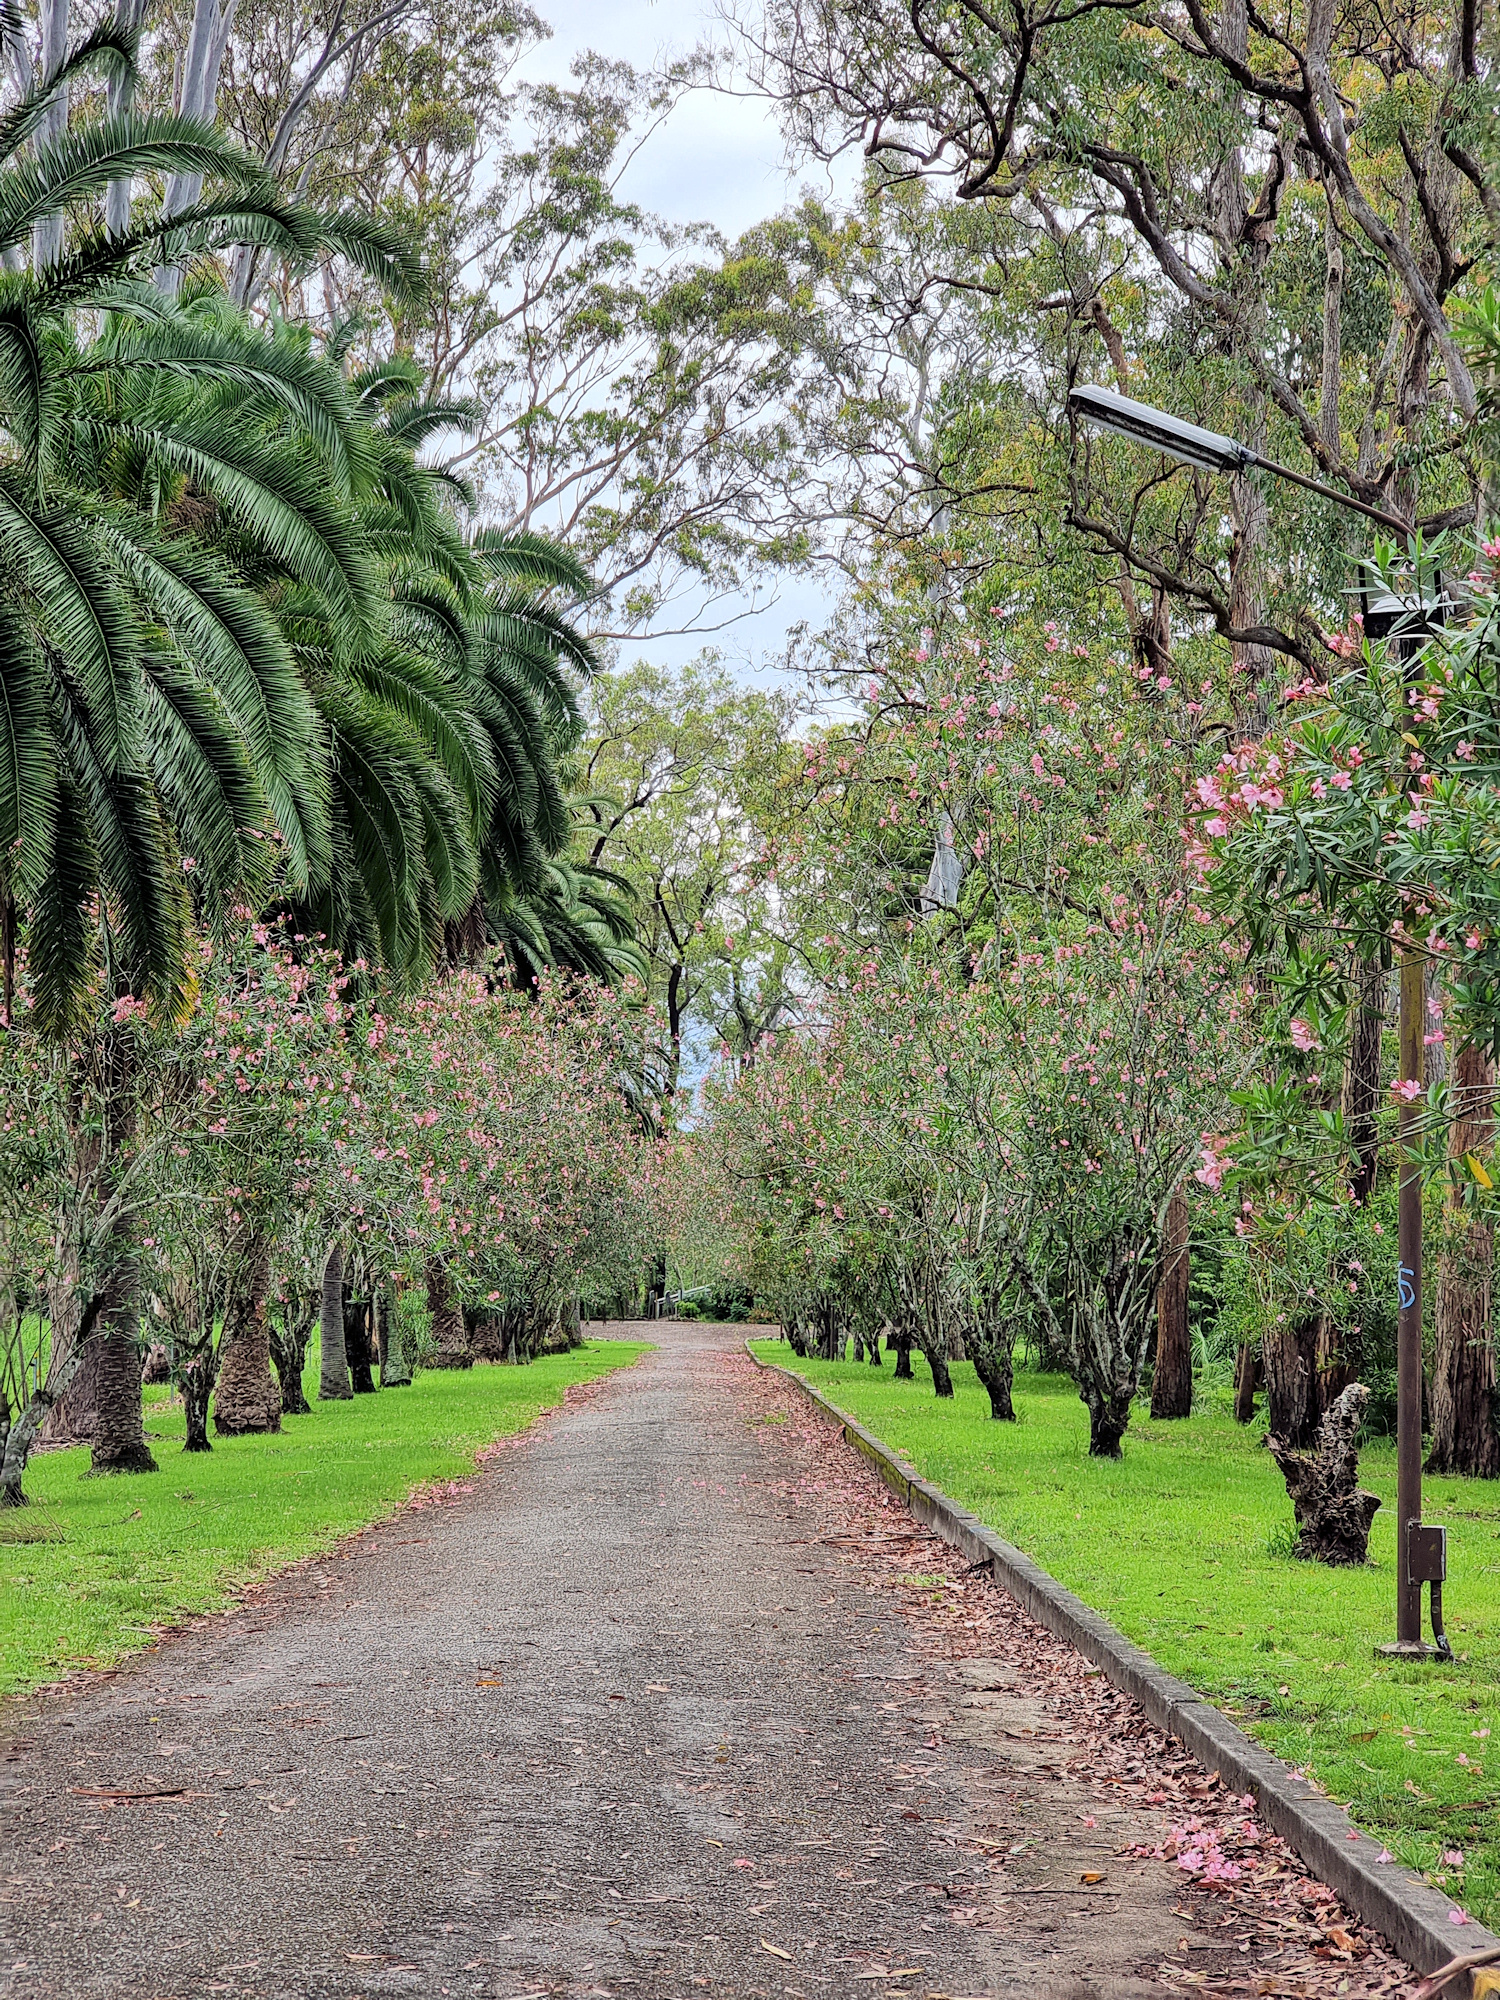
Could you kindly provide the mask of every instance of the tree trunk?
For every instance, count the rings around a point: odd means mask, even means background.
[[[1363,1343],[1356,1341],[1351,1348],[1344,1334],[1330,1315],[1324,1314],[1318,1319],[1315,1347],[1318,1410],[1320,1418],[1330,1410],[1344,1391],[1359,1375],[1362,1356],[1357,1350]]]
[[[1431,1386],[1432,1444],[1427,1466],[1429,1472],[1490,1478],[1500,1477],[1500,1435],[1496,1419],[1496,1367],[1491,1321],[1494,1251],[1494,1229],[1465,1215],[1459,1187],[1451,1190],[1453,1236],[1439,1252],[1435,1346]],[[1450,1156],[1461,1161],[1465,1153],[1485,1154],[1493,1138],[1494,1069],[1482,1051],[1467,1044],[1457,1052],[1452,1086],[1457,1112],[1449,1137]]]
[[[912,1342],[909,1332],[893,1332],[890,1337],[895,1346],[897,1358],[893,1379],[914,1380],[911,1364],[911,1352]]]
[[[427,1302],[431,1318],[435,1352],[430,1366],[444,1369],[466,1369],[473,1365],[473,1355],[468,1345],[463,1315],[456,1300],[451,1276],[442,1258],[434,1257],[429,1260],[426,1274]]]
[[[29,1457],[57,1400],[65,1393],[93,1343],[93,1332],[103,1313],[108,1310],[111,1294],[102,1289],[87,1302],[73,1334],[72,1344],[64,1357],[57,1347],[55,1318],[53,1322],[54,1338],[46,1381],[30,1400],[25,1410],[10,1422],[5,1439],[3,1460],[0,1464],[0,1508],[27,1505],[22,1483]]]
[[[220,1436],[281,1431],[282,1393],[272,1373],[268,1313],[270,1278],[270,1242],[258,1229],[245,1249],[243,1260],[231,1281],[225,1307],[225,1322],[220,1342],[218,1376],[214,1400],[215,1428]]]
[[[69,36],[70,0],[42,0],[40,10],[42,75],[47,76],[60,66],[66,55]],[[64,246],[64,218],[59,212],[39,218],[33,225],[33,266],[40,273],[61,258]],[[46,146],[66,133],[69,111],[68,91],[64,86],[55,95],[43,114],[37,134],[37,145]]]
[[[356,1395],[377,1392],[372,1371],[372,1300],[351,1299],[344,1301],[343,1314],[346,1355],[349,1363],[353,1390]]]
[[[99,1367],[102,1345],[98,1339],[92,1339],[83,1345],[76,1371],[72,1373],[67,1387],[50,1407],[40,1432],[40,1443],[46,1448],[92,1443],[97,1434],[99,1417]]]
[[[410,1386],[412,1379],[411,1367],[405,1351],[404,1338],[398,1306],[396,1286],[393,1278],[379,1295],[380,1324],[382,1332],[381,1359],[381,1388],[387,1389],[399,1386]]]
[[[560,1312],[559,1320],[569,1351],[579,1349],[585,1345],[582,1329],[581,1301],[576,1292],[568,1298]]]
[[[183,1398],[186,1428],[185,1453],[206,1453],[212,1449],[208,1434],[209,1402],[215,1385],[216,1357],[211,1337],[180,1371],[179,1380]]]
[[[971,1344],[972,1357],[976,1372],[990,1399],[992,1420],[1016,1421],[1012,1399],[1013,1372],[1012,1349],[1003,1340],[992,1345],[976,1338]]]
[[[344,1341],[343,1303],[344,1254],[342,1243],[336,1242],[330,1246],[323,1275],[320,1321],[321,1362],[319,1400],[340,1400],[352,1398]]]
[[[1235,1375],[1234,1418],[1239,1424],[1249,1424],[1254,1418],[1254,1397],[1260,1370],[1253,1343],[1245,1342],[1238,1347]]]
[[[105,215],[106,232],[113,240],[125,236],[130,228],[133,184],[129,175],[110,181],[106,192]],[[127,115],[134,107],[136,76],[133,70],[120,72],[111,77],[107,92],[107,110],[111,119]],[[116,21],[121,28],[139,27],[144,19],[146,0],[117,0]]]
[[[925,1349],[932,1376],[935,1395],[939,1398],[952,1398],[955,1394],[947,1361],[942,1353],[934,1348],[930,1350]]]
[[[1377,962],[1360,968],[1356,976],[1350,1041],[1341,1094],[1346,1131],[1357,1160],[1349,1182],[1355,1202],[1363,1206],[1375,1186],[1379,1152],[1377,1121],[1381,1096],[1381,1050],[1390,972]]]
[[[155,1472],[159,1468],[145,1441],[141,1395],[141,1349],[139,1337],[138,1268],[131,1258],[117,1280],[116,1302],[102,1319],[98,1365],[98,1424],[91,1455],[91,1474]]]
[[[287,1300],[279,1326],[274,1320],[269,1324],[269,1348],[280,1386],[282,1412],[284,1416],[310,1414],[302,1380],[313,1317],[300,1298]]]
[[[1299,1532],[1297,1553],[1301,1558],[1339,1565],[1363,1564],[1367,1559],[1369,1527],[1380,1500],[1357,1486],[1358,1433],[1368,1399],[1368,1391],[1359,1383],[1349,1385],[1322,1421],[1315,1455],[1310,1457],[1293,1449],[1274,1431],[1267,1442],[1284,1476]]]
[[[1128,1426],[1131,1398],[1128,1393],[1116,1393],[1106,1396],[1095,1395],[1084,1398],[1089,1409],[1090,1429],[1089,1456],[1116,1459],[1122,1456],[1122,1440]]]
[[[1162,1273],[1157,1296],[1157,1347],[1150,1415],[1157,1420],[1185,1418],[1191,1416],[1193,1384],[1191,1338],[1188,1311],[1189,1271],[1189,1213],[1186,1193],[1181,1188],[1172,1196],[1165,1218]]]
[[[504,1362],[511,1345],[511,1337],[505,1315],[490,1310],[482,1311],[464,1308],[468,1342],[476,1360],[498,1364]]]
[[[238,0],[195,0],[191,25],[182,59],[177,109],[181,115],[215,123],[217,83]],[[184,213],[199,201],[203,185],[202,173],[168,174],[162,200],[162,216],[169,220]],[[174,299],[179,293],[182,273],[179,267],[159,267],[154,276],[158,289]]]
[[[1316,1443],[1319,1421],[1316,1378],[1316,1347],[1319,1322],[1317,1316],[1305,1316],[1265,1329],[1262,1336],[1262,1358],[1270,1431],[1289,1449],[1308,1449]]]

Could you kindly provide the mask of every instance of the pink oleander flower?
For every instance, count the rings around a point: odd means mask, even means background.
[[[1300,1051],[1305,1052],[1317,1049],[1319,1045],[1316,1037],[1309,1023],[1301,1017],[1294,1017],[1289,1024],[1289,1033],[1294,1046]]]
[[[1421,1095],[1421,1084],[1415,1079],[1398,1079],[1389,1086],[1391,1095],[1401,1101],[1411,1103]]]
[[[1455,753],[1457,757],[1465,761],[1472,761],[1475,753],[1475,745],[1467,739],[1461,739],[1456,746]]]

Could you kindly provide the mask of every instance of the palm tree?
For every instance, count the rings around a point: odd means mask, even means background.
[[[439,958],[471,957],[499,945],[520,982],[553,963],[611,980],[636,967],[625,885],[603,871],[567,862],[573,822],[559,770],[581,727],[571,676],[597,672],[597,655],[555,601],[588,596],[593,582],[574,556],[542,536],[485,530],[466,538],[458,517],[474,503],[468,486],[443,464],[421,465],[416,454],[442,431],[468,429],[476,413],[466,402],[427,399],[419,366],[397,357],[352,373],[349,388],[370,431],[373,488],[356,509],[359,528],[381,570],[387,620],[375,641],[351,647],[334,610],[307,594],[283,607],[294,648],[328,727],[334,860],[325,889],[296,906],[299,921],[328,935],[348,957],[374,960],[408,979],[423,976]]]
[[[30,1026],[57,1035],[91,1018],[100,979],[173,1012],[188,995],[191,920],[275,873],[295,884],[327,875],[330,859],[317,710],[262,585],[265,576],[323,593],[355,633],[379,623],[370,565],[343,503],[367,478],[358,454],[366,439],[337,373],[288,343],[263,340],[238,323],[173,310],[144,280],[154,259],[189,260],[246,237],[295,256],[332,242],[405,283],[411,270],[376,233],[347,218],[320,218],[279,201],[259,168],[195,121],[118,116],[70,130],[49,114],[72,81],[130,71],[135,37],[100,29],[0,117],[0,957],[9,1030],[18,938],[29,953]],[[99,1237],[98,1269],[78,1323],[93,1330],[101,1418],[96,1470],[150,1467],[141,1427],[134,1269],[126,1210]],[[187,171],[208,191],[174,220],[100,227],[98,206],[135,175]],[[82,1343],[54,1338],[47,1390],[8,1437],[2,1494],[19,1497],[19,1473],[41,1417],[82,1362]],[[41,266],[27,268],[25,247],[48,217],[64,217]]]
[[[360,476],[352,455],[364,438],[336,374],[289,347],[170,310],[142,275],[156,257],[196,255],[242,237],[308,255],[332,234],[406,283],[412,274],[369,230],[283,204],[258,166],[196,121],[120,116],[39,138],[50,103],[71,82],[132,65],[135,35],[100,29],[0,119],[0,622],[0,892],[8,996],[18,910],[30,955],[37,1025],[56,1033],[78,1017],[102,944],[88,912],[101,899],[114,957],[141,992],[171,1007],[182,998],[191,897],[220,901],[253,870],[269,822],[280,830],[283,868],[300,881],[314,875],[327,839],[307,773],[317,719],[280,630],[246,570],[210,555],[193,529],[205,508],[293,575],[314,578],[356,626],[373,620],[370,586],[335,499]],[[148,171],[202,174],[208,192],[188,212],[108,234],[95,213],[112,184]],[[39,270],[24,267],[24,249],[38,220],[60,213],[72,219],[65,249]],[[103,321],[103,335],[83,341],[75,328]]]

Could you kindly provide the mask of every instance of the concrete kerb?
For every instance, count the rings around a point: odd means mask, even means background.
[[[1381,1844],[1354,1828],[1345,1810],[1308,1787],[1284,1762],[1246,1736],[1213,1704],[1175,1677],[1033,1561],[955,1503],[798,1373],[750,1354],[753,1361],[794,1383],[874,1465],[884,1481],[918,1519],[977,1566],[989,1565],[995,1578],[1042,1627],[1071,1644],[1140,1705],[1157,1728],[1181,1741],[1208,1771],[1235,1791],[1255,1795],[1260,1816],[1344,1902],[1357,1917],[1377,1930],[1420,1973],[1434,1972],[1458,1955],[1500,1948],[1500,1939],[1476,1923],[1454,1924],[1451,1901],[1394,1861],[1380,1862]],[[1444,1990],[1463,2000],[1472,1993],[1472,1980],[1464,1975]]]

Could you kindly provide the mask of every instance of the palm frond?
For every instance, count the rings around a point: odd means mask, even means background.
[[[23,242],[36,220],[102,199],[110,180],[154,174],[199,174],[251,192],[270,206],[278,200],[263,167],[204,121],[176,116],[143,117],[129,114],[72,126],[34,150],[29,158],[11,160],[0,172],[0,248]]]
[[[139,641],[136,622],[103,564],[87,516],[63,506],[35,507],[15,472],[0,465],[0,545],[28,588],[41,634],[73,665],[89,708],[96,755],[107,772],[119,768],[125,758],[135,712]]]
[[[58,789],[43,692],[43,667],[27,623],[17,611],[0,600],[0,853],[9,857],[7,865],[12,891],[22,903],[35,892],[50,848],[58,804]]]

